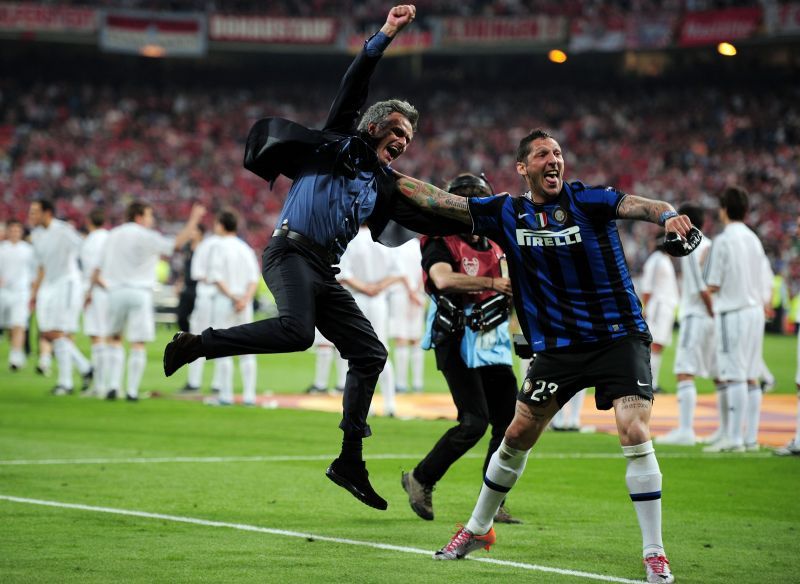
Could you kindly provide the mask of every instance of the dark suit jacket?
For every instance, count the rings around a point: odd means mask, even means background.
[[[248,134],[243,166],[272,184],[280,174],[294,180],[305,158],[313,155],[322,145],[359,135],[357,123],[368,94],[369,80],[380,57],[369,56],[364,49],[354,60],[343,78],[323,130],[314,130],[283,118],[265,118],[255,123]],[[367,221],[374,240],[390,246],[399,245],[414,236],[416,232],[432,235],[447,235],[465,232],[464,224],[423,211],[405,199],[397,190],[393,173],[378,163],[377,156],[366,140],[362,140],[365,149],[372,151],[362,159],[371,161],[378,183],[378,194],[374,210]]]

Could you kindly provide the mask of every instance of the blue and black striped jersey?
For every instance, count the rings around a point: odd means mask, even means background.
[[[558,197],[546,204],[535,204],[528,196],[516,197],[505,195],[469,199],[474,233],[486,236],[500,245],[506,252],[518,317],[524,334],[534,352],[595,342],[636,334],[649,338],[649,333],[629,272],[615,221],[619,205],[626,194],[611,187],[588,187],[578,181],[565,184]]]

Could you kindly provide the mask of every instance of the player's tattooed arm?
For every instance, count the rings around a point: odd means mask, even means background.
[[[468,207],[468,200],[464,197],[448,193],[428,183],[396,173],[398,177],[396,182],[398,190],[412,203],[436,214],[462,222],[468,225],[472,225],[472,221]]]
[[[685,236],[692,227],[691,223],[686,215],[678,215],[673,206],[666,202],[632,195],[625,195],[619,204],[617,211],[617,217],[624,219],[641,220],[665,226],[666,232],[675,232]]]

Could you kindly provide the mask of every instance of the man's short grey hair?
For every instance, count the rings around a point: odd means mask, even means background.
[[[419,113],[416,108],[406,101],[397,99],[391,99],[377,102],[370,106],[363,115],[357,129],[364,132],[368,131],[368,126],[373,123],[378,125],[387,117],[396,111],[407,118],[411,124],[413,130],[416,131],[419,117]]]

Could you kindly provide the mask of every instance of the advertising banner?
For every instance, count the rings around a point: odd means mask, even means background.
[[[214,41],[226,41],[281,44],[304,44],[323,45],[335,43],[339,29],[337,19],[331,18],[283,18],[236,16],[215,14],[210,17],[209,24],[209,38]]]
[[[201,15],[156,13],[128,11],[124,12],[107,12],[102,20],[99,42],[101,49],[110,52],[137,54],[154,57],[193,57],[205,55],[207,49],[205,17]]]
[[[0,30],[7,31],[34,32],[64,32],[91,33],[96,31],[98,27],[98,13],[95,9],[82,8],[60,7],[48,5],[13,3],[0,3]]]
[[[664,15],[629,15],[626,20],[626,49],[661,49],[672,45],[678,22],[677,15],[662,14]]]
[[[580,18],[573,21],[571,26],[569,48],[574,52],[591,51],[618,51],[624,49],[626,44],[626,21],[622,18],[611,18],[604,21],[597,19],[586,19]]]
[[[517,43],[538,44],[563,42],[566,38],[566,18],[543,15],[529,18],[447,18],[441,19],[441,28],[442,32],[441,41],[443,45],[484,45]]]
[[[679,45],[684,47],[704,45],[752,37],[757,31],[761,20],[762,12],[760,7],[748,7],[746,8],[732,8],[723,10],[692,13],[688,13],[684,16],[679,37]]]
[[[787,36],[800,35],[800,3],[779,4],[771,3],[765,7],[765,25],[766,31],[769,36]]]

